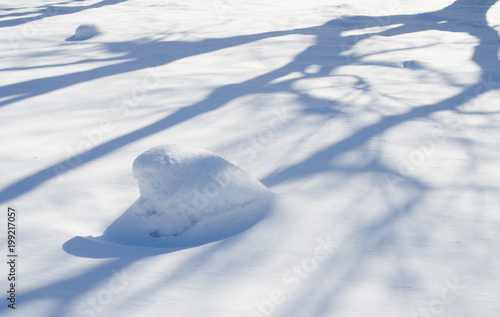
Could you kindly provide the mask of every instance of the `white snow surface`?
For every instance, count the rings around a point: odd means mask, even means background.
[[[493,0],[392,1],[352,0],[195,1],[191,0],[18,0],[0,2],[0,258],[0,290],[5,296],[15,282],[16,310],[7,307],[7,299],[0,299],[0,317],[121,317],[156,316],[279,317],[460,316],[498,317],[500,312],[500,141],[500,3]],[[178,167],[194,164],[195,169],[155,168],[145,181],[131,164],[147,150],[166,143],[179,145],[182,150],[162,152],[166,155],[185,153]],[[200,198],[215,166],[229,169],[226,189],[242,188],[243,195],[220,191],[211,202]],[[7,208],[16,209],[16,281],[7,281]],[[103,33],[85,40],[68,40],[83,23],[97,26]],[[210,209],[187,215],[173,208],[190,201],[195,196]],[[188,160],[193,157],[213,162],[202,166]],[[147,188],[169,187],[156,194]],[[188,178],[171,176],[180,171]],[[245,172],[240,173],[220,157]]]
[[[141,196],[126,213],[114,222],[106,231],[103,239],[126,244],[169,247],[190,244],[202,244],[225,238],[249,228],[263,217],[271,204],[272,193],[258,181],[234,165],[208,151],[175,145],[163,145],[152,148],[138,156],[133,163],[133,176],[137,179]]]

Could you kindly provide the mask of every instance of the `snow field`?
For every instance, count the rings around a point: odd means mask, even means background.
[[[497,317],[500,279],[498,268],[499,231],[498,158],[499,113],[498,102],[498,2],[460,0],[379,2],[355,0],[348,3],[327,1],[186,1],[90,0],[69,2],[20,0],[0,7],[0,170],[0,210],[13,206],[19,211],[20,282],[18,311],[13,312],[0,305],[0,316],[64,317],[69,316],[302,316],[476,316]],[[265,218],[239,218],[239,227],[231,227],[229,218],[210,210],[196,215],[196,225],[181,216],[172,228],[164,222],[172,208],[146,217],[150,211],[197,196],[197,206],[209,206],[216,187],[203,187],[215,181],[204,173],[207,183],[192,179],[183,186],[183,195],[154,195],[141,199],[131,162],[147,150],[165,143],[205,149],[232,162],[275,193],[266,209]],[[81,41],[65,41],[84,22],[98,25],[103,34]],[[318,239],[330,240],[334,243],[329,257],[315,258]],[[145,186],[175,178],[154,178],[162,173],[148,173]],[[226,215],[253,215],[247,210],[231,207]],[[3,276],[6,267],[0,264],[0,290],[7,290]],[[210,228],[234,228],[216,236]],[[196,150],[187,156],[206,155]],[[5,228],[5,218],[0,216],[0,227]],[[0,230],[0,246],[6,240]]]

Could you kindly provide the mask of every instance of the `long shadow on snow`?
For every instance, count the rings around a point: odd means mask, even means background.
[[[102,0],[101,2],[86,6],[64,6],[64,5],[72,2],[62,2],[54,5],[50,4],[41,6],[35,11],[12,13],[1,15],[0,19],[7,18],[17,17],[17,18],[0,21],[0,27],[11,27],[27,23],[39,21],[43,19],[61,15],[66,15],[81,12],[90,9],[94,9],[117,4],[128,0]]]
[[[195,51],[178,55],[177,59],[227,47],[239,45],[265,38],[290,34],[309,34],[317,36],[317,43],[300,54],[289,64],[279,69],[239,84],[220,87],[204,100],[185,108],[150,125],[117,138],[94,148],[78,157],[74,157],[47,168],[16,183],[11,185],[0,193],[0,201],[4,202],[23,194],[55,176],[59,172],[64,172],[99,158],[120,147],[142,138],[164,130],[174,125],[215,109],[232,100],[249,92],[241,87],[251,85],[258,92],[290,91],[298,94],[299,98],[324,105],[324,100],[311,100],[292,89],[292,80],[273,85],[270,81],[295,71],[301,71],[310,64],[323,63],[320,74],[308,76],[322,76],[334,69],[349,63],[340,53],[344,51],[338,44],[351,41],[354,46],[360,39],[353,36],[340,38],[339,34],[343,31],[369,24],[378,19],[387,21],[387,24],[402,24],[402,26],[378,33],[379,36],[393,36],[428,30],[439,30],[451,32],[465,32],[477,38],[480,42],[476,48],[472,59],[483,71],[481,81],[458,94],[437,104],[431,104],[414,109],[405,114],[385,117],[379,122],[361,129],[349,137],[315,154],[297,165],[264,178],[264,185],[272,186],[291,179],[298,179],[330,169],[329,160],[343,152],[361,146],[375,136],[404,122],[424,117],[441,110],[454,110],[468,99],[494,89],[494,85],[488,84],[495,80],[500,66],[497,56],[497,44],[491,47],[484,44],[498,43],[499,37],[495,30],[461,22],[460,14],[467,15],[470,22],[472,13],[480,25],[486,26],[485,19],[486,10],[497,1],[489,1],[483,4],[468,7],[469,1],[459,0],[446,8],[435,12],[416,15],[401,15],[377,17],[369,17],[359,16],[331,21],[324,25],[316,27],[282,32],[274,32],[226,39],[202,41],[198,43],[177,43],[178,48],[191,48]],[[42,288],[23,294],[26,301],[47,297],[57,298],[57,294],[67,301],[62,305],[66,310],[71,302],[103,280],[112,277],[114,271],[122,269],[147,256],[143,254],[139,257],[126,257],[117,259],[70,279],[54,283]],[[410,212],[414,203],[419,200],[425,192],[425,187],[419,187],[419,193],[402,208],[393,208],[379,221],[356,231],[354,235],[368,246],[372,245],[375,250],[380,250],[390,244],[390,240],[383,243],[372,238],[381,234],[381,229],[391,226]],[[117,74],[147,67],[143,55],[138,54],[142,49],[163,47],[169,47],[170,43],[155,43],[143,45],[136,43],[122,43],[120,49],[129,51],[131,56],[135,56],[135,63],[124,62],[125,70],[110,66],[84,73],[83,81]],[[335,296],[340,290],[345,280],[332,287],[330,294],[311,294],[318,314],[335,306]],[[365,256],[361,254],[352,257],[345,279],[362,270]],[[70,84],[80,82],[77,78],[81,73],[66,75],[65,79],[70,79]],[[325,53],[324,48],[331,49],[328,58],[317,60],[317,56]],[[66,84],[51,84],[49,90],[64,88]],[[210,49],[195,46],[209,43],[217,43]],[[71,290],[74,284],[83,283],[83,290]],[[152,66],[165,64],[175,59],[169,58]],[[379,170],[391,173],[397,173],[379,165]],[[49,91],[32,91],[30,95],[37,95]],[[335,261],[329,260],[330,267],[337,268]],[[330,259],[339,259],[337,255]],[[39,84],[46,83],[41,79]],[[69,248],[78,248],[74,245]],[[439,23],[444,20],[449,22]]]
[[[108,285],[104,290],[109,296],[109,291],[116,301],[121,300],[120,293],[138,277],[134,276],[137,272],[127,271],[133,264],[151,257],[165,255],[186,249],[187,248],[154,248],[108,245],[79,237],[75,237],[64,244],[63,248],[67,252],[76,256],[98,259],[103,258],[112,258],[96,266],[89,270],[71,277],[59,280],[48,285],[19,295],[19,301],[26,305],[33,301],[48,299],[58,299],[58,304],[49,315],[53,317],[62,317],[66,316],[75,309],[81,315],[93,315],[106,307],[106,303],[100,299],[98,292],[91,291],[100,285]],[[212,258],[218,256],[219,251],[229,247],[233,244],[224,242],[211,244],[180,265],[183,272],[188,275],[195,272]],[[167,279],[165,285],[171,285],[179,277],[173,272]],[[9,308],[1,307],[0,312]]]
[[[92,80],[152,67],[158,67],[183,58],[216,51],[225,48],[237,46],[268,38],[296,34],[316,35],[320,39],[318,43],[297,56],[292,62],[278,69],[238,84],[227,85],[217,88],[204,100],[183,108],[168,116],[161,119],[154,123],[116,138],[44,169],[17,182],[3,189],[0,193],[0,202],[5,202],[23,194],[52,178],[103,156],[121,147],[143,138],[165,130],[171,127],[200,115],[217,109],[230,101],[250,93],[266,93],[280,91],[291,91],[292,80],[270,85],[271,81],[295,71],[303,71],[318,54],[324,55],[324,51],[332,51],[339,55],[343,50],[337,45],[341,39],[331,22],[321,26],[297,30],[274,32],[233,37],[225,39],[212,39],[195,42],[166,42],[156,41],[145,43],[137,42],[115,43],[106,44],[110,51],[127,53],[117,60],[124,60],[116,64],[74,73],[27,81],[6,86],[0,88],[0,97],[13,96],[0,104],[3,105],[44,94],[76,84]],[[300,94],[300,98],[312,106],[318,108],[323,107],[331,102]],[[326,74],[335,67],[337,61],[326,61],[322,58],[327,63],[319,73],[310,76],[320,76]],[[345,60],[342,56],[336,59]]]
[[[300,163],[268,176],[262,182],[269,187],[276,185],[289,179],[300,178],[313,175],[329,169],[331,160],[342,153],[358,148],[376,136],[405,122],[421,118],[428,118],[431,114],[446,110],[454,110],[470,99],[491,90],[500,87],[500,63],[497,57],[498,45],[490,45],[500,41],[499,35],[494,29],[478,27],[477,26],[487,26],[486,12],[497,0],[492,0],[487,3],[479,5],[472,2],[472,8],[467,6],[471,1],[465,0],[459,0],[448,7],[433,13],[426,13],[415,15],[370,17],[377,21],[386,21],[388,25],[397,24],[403,25],[377,34],[375,35],[388,37],[430,30],[437,30],[449,32],[465,32],[477,38],[480,42],[476,48],[472,59],[482,70],[482,75],[478,83],[467,88],[460,93],[437,104],[429,104],[415,108],[403,114],[384,116],[379,122],[363,127],[348,137],[313,155]],[[467,20],[476,20],[478,25],[472,25],[462,22],[461,15],[467,15]],[[357,21],[361,24],[371,22],[364,17],[355,17],[347,20]],[[390,172],[404,177],[395,171],[385,171],[385,167],[379,166],[379,171]],[[441,23],[444,19],[448,23]],[[476,15],[471,17],[472,12]]]
[[[463,5],[464,0],[434,13],[428,13],[412,16],[404,16],[373,17],[359,16],[331,21],[321,26],[294,30],[240,36],[224,39],[212,39],[195,42],[167,42],[155,41],[147,43],[133,42],[107,44],[110,51],[128,53],[117,60],[126,60],[116,64],[100,67],[90,70],[29,81],[0,87],[0,97],[13,96],[1,103],[6,104],[47,93],[79,83],[147,68],[165,65],[176,60],[253,42],[266,38],[297,34],[316,35],[317,43],[296,56],[292,62],[276,70],[238,84],[223,86],[216,89],[204,100],[184,108],[150,125],[123,135],[85,152],[65,160],[25,178],[3,189],[0,193],[0,202],[8,201],[25,193],[55,176],[101,157],[125,145],[162,131],[187,120],[218,108],[228,102],[249,93],[266,93],[282,91],[295,93],[303,101],[316,109],[333,103],[298,92],[292,87],[294,79],[270,85],[271,81],[293,72],[300,72],[312,64],[322,63],[320,71],[316,74],[307,74],[305,78],[320,77],[330,73],[334,69],[357,61],[340,55],[345,51],[341,44],[350,43],[354,46],[359,40],[366,39],[358,36],[340,37],[341,32],[377,21],[385,21],[386,25],[399,24],[404,25],[376,34],[384,36],[392,36],[433,29],[454,32],[467,32],[483,41],[499,38],[495,30],[472,27],[457,20],[455,14]],[[486,61],[492,61],[494,49],[478,45],[473,60],[485,70],[481,82],[458,95],[444,101],[437,105],[432,104],[414,109],[404,114],[384,117],[380,122],[363,128],[351,136],[318,153],[301,163],[265,178],[262,182],[268,186],[273,186],[287,179],[316,173],[328,167],[328,161],[333,157],[347,150],[360,146],[373,137],[403,122],[427,116],[438,111],[455,108],[467,98],[491,89],[485,82],[489,82],[498,76],[496,69],[490,72],[484,65]],[[449,16],[449,23],[438,23]],[[495,2],[490,0],[489,6]]]
[[[92,80],[139,70],[151,67],[158,67],[183,58],[216,51],[225,48],[234,47],[263,39],[294,34],[316,35],[317,43],[300,54],[290,63],[276,70],[238,84],[228,85],[217,88],[204,100],[184,108],[152,124],[97,146],[92,149],[51,166],[21,180],[0,191],[0,202],[4,202],[19,196],[54,177],[105,155],[116,149],[145,137],[162,131],[182,122],[218,108],[228,102],[249,93],[267,93],[283,91],[296,93],[303,102],[309,105],[309,111],[333,105],[331,101],[315,98],[299,92],[292,88],[293,80],[270,84],[273,80],[297,71],[301,72],[311,64],[323,63],[319,72],[315,74],[307,74],[304,78],[313,78],[327,75],[330,71],[347,62],[346,58],[339,55],[344,51],[339,44],[348,40],[339,35],[348,27],[356,27],[360,21],[333,20],[321,26],[295,30],[240,36],[224,39],[210,39],[197,42],[166,42],[156,41],[144,43],[138,42],[112,43],[106,44],[111,52],[126,52],[124,56],[117,58],[118,63],[89,70],[23,82],[0,87],[0,97],[13,97],[0,103],[0,106],[44,94],[80,83]],[[365,17],[365,23],[371,22],[371,18]],[[332,108],[332,113],[342,113]]]
[[[500,45],[500,38],[497,31],[489,27],[486,18],[486,12],[498,1],[494,0],[479,4],[475,1],[459,0],[445,8],[434,12],[415,15],[405,15],[372,17],[377,21],[386,21],[390,24],[403,24],[398,27],[375,34],[388,37],[429,30],[439,30],[449,32],[465,32],[478,39],[479,43],[475,48],[472,60],[481,68],[482,74],[477,83],[466,88],[461,93],[437,103],[422,106],[400,115],[386,116],[377,123],[362,128],[349,137],[328,147],[295,165],[266,177],[262,182],[269,187],[293,179],[299,179],[333,169],[330,160],[347,151],[358,148],[376,136],[407,121],[424,118],[439,111],[448,110],[460,113],[459,107],[471,99],[500,87],[500,64],[497,53]],[[395,292],[407,292],[412,290],[407,285],[418,285],[418,281],[411,281],[412,275],[403,264],[405,259],[411,256],[411,250],[401,250],[397,244],[398,239],[396,225],[411,214],[425,196],[431,189],[410,176],[401,175],[396,171],[391,171],[378,164],[376,159],[355,172],[367,172],[375,170],[370,164],[376,164],[379,172],[396,174],[407,179],[408,186],[405,190],[411,189],[415,192],[402,205],[396,203],[387,209],[387,213],[369,224],[357,227],[346,241],[359,241],[358,250],[351,244],[341,246],[333,256],[329,257],[327,263],[322,264],[326,269],[322,273],[310,277],[312,285],[321,284],[325,280],[329,280],[329,276],[342,278],[331,286],[329,292],[316,292],[314,288],[307,294],[308,302],[298,301],[299,305],[291,305],[279,311],[285,315],[295,314],[300,311],[312,316],[322,316],[327,312],[331,315],[339,304],[341,296],[368,268],[369,264],[373,262],[371,258],[384,252],[394,255],[394,279],[403,279],[403,285],[382,285],[392,287]],[[387,202],[395,201],[393,192],[384,192]],[[373,191],[385,189],[372,188]],[[354,21],[361,18],[354,16]]]

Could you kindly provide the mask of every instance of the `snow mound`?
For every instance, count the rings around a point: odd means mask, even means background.
[[[81,41],[89,39],[98,35],[102,33],[100,31],[99,29],[96,25],[92,24],[83,24],[79,26],[78,26],[73,36],[67,39],[67,40],[74,41]]]
[[[153,148],[139,155],[133,163],[133,174],[138,182],[141,197],[119,218],[105,231],[103,238],[115,242],[134,245],[176,246],[190,244],[202,244],[224,238],[246,230],[257,222],[265,215],[271,200],[272,193],[258,181],[236,166],[208,151],[171,145],[161,145]]]

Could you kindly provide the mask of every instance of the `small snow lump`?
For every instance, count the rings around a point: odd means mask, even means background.
[[[94,24],[83,24],[79,26],[78,26],[73,36],[67,39],[67,40],[72,41],[81,41],[89,39],[98,35],[102,33],[100,31],[99,28]]]
[[[208,151],[173,145],[161,145],[153,148],[139,155],[133,163],[133,176],[137,179],[141,197],[105,231],[104,237],[117,242],[128,244],[145,245],[202,244],[221,239],[242,232],[256,223],[265,215],[272,193],[258,181],[236,166]]]

